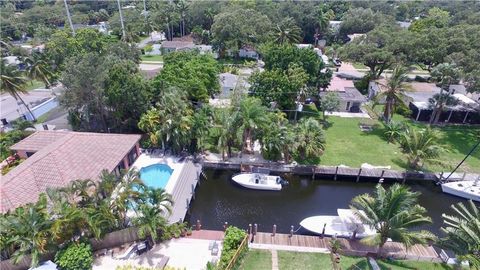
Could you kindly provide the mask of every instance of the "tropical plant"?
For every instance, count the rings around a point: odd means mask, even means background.
[[[239,120],[239,127],[242,132],[242,140],[243,144],[242,148],[243,152],[248,153],[253,152],[253,148],[255,136],[255,132],[259,131],[260,127],[266,120],[267,108],[263,106],[260,99],[248,97],[241,100],[239,106],[238,110]]]
[[[61,269],[68,270],[92,269],[93,261],[93,256],[92,249],[90,244],[84,243],[79,243],[73,242],[65,248],[58,251],[55,256],[55,262]]]
[[[27,82],[25,78],[22,74],[17,68],[16,66],[6,64],[6,60],[2,59],[0,62],[0,89],[6,92],[10,95],[16,100],[21,102],[28,111],[31,116],[32,116],[34,121],[36,121],[35,117],[30,109],[22,98],[20,94],[29,94],[25,87]]]
[[[283,154],[284,163],[289,163],[290,156],[293,149],[294,137],[291,126],[289,125],[284,113],[279,112],[277,113],[269,113],[268,115],[269,119],[263,128],[261,136],[262,152],[263,157],[268,160],[276,161],[281,159]]]
[[[299,122],[295,129],[295,142],[294,146],[297,156],[296,161],[303,163],[318,163],[318,158],[322,155],[325,148],[325,138],[324,133],[319,122],[313,118],[302,118]]]
[[[389,143],[393,142],[394,140],[398,140],[405,131],[406,127],[404,123],[400,122],[391,121],[384,124],[384,133]]]
[[[210,132],[210,136],[213,137],[216,142],[216,147],[222,154],[222,159],[224,160],[228,157],[232,157],[232,148],[235,144],[237,140],[236,130],[238,126],[238,119],[239,115],[237,111],[232,111],[229,109],[218,109],[214,111],[214,124]]]
[[[160,188],[155,188],[147,186],[144,189],[141,200],[142,200],[144,204],[157,208],[161,211],[166,213],[171,214],[172,210],[173,203],[172,196],[165,191],[164,189]]]
[[[144,204],[140,205],[138,215],[134,218],[133,222],[137,227],[139,236],[142,238],[151,237],[153,243],[158,240],[158,230],[162,229],[166,226],[167,222],[165,214],[160,207]]]
[[[445,147],[439,143],[440,138],[440,134],[436,131],[428,127],[429,128],[423,129],[409,128],[401,135],[400,143],[404,153],[407,155],[408,162],[410,167],[417,169],[421,167],[425,162],[436,163],[442,163],[438,158],[440,157],[441,153],[446,151]]]
[[[380,85],[383,89],[375,98],[377,102],[380,100],[386,99],[385,100],[384,112],[383,117],[386,123],[390,121],[396,106],[402,103],[405,97],[404,92],[410,88],[410,87],[406,82],[408,78],[407,73],[407,68],[400,66],[396,66],[393,70],[391,76],[387,78],[387,83],[380,83]]]
[[[33,80],[38,80],[43,82],[48,89],[51,86],[53,78],[53,73],[50,64],[49,64],[45,54],[36,52],[34,52],[28,57],[22,59],[26,66],[26,73],[29,78]]]
[[[446,63],[442,63],[433,68],[431,72],[431,77],[435,80],[436,84],[440,89],[440,93],[436,96],[438,97],[431,102],[435,102],[433,112],[431,116],[430,123],[436,123],[439,121],[441,113],[446,105],[447,101],[451,101],[450,96],[450,86],[453,84],[458,83],[461,73],[460,69],[453,64]]]
[[[321,101],[320,109],[322,110],[323,114],[323,119],[325,122],[326,118],[326,112],[332,112],[339,109],[340,104],[340,100],[337,94],[337,93],[332,92],[328,92],[325,96],[322,97],[320,103]]]
[[[480,269],[480,209],[476,206],[471,199],[466,206],[462,202],[452,205],[453,215],[442,214],[446,226],[441,228],[441,229],[447,236],[439,240],[439,244],[445,248],[453,251],[457,256],[460,261],[467,260],[471,266],[477,269]]]
[[[146,186],[143,182],[139,177],[138,171],[133,170],[129,170],[121,179],[121,181],[117,185],[111,196],[110,206],[115,215],[118,217],[119,226],[123,228],[127,227],[127,212],[129,209],[136,210],[135,206],[138,206],[141,201],[142,197],[142,192]]]
[[[276,25],[274,29],[275,41],[281,44],[285,43],[289,43],[294,44],[299,43],[301,39],[301,30],[296,24],[294,19],[290,17],[286,17],[288,18],[283,19],[280,23]]]
[[[242,242],[247,235],[245,231],[233,226],[231,226],[226,229],[224,238],[223,243],[222,253],[219,261],[217,266],[221,269],[225,269],[239,248]],[[242,253],[247,249],[243,248],[245,249],[238,251]]]
[[[363,224],[375,230],[376,234],[363,238],[361,241],[366,244],[378,247],[378,252],[381,256],[383,247],[389,238],[402,243],[408,248],[415,244],[425,244],[430,240],[434,240],[435,236],[431,233],[427,231],[413,231],[412,229],[419,226],[432,223],[431,217],[426,216],[427,210],[418,204],[418,197],[420,193],[410,191],[409,187],[400,184],[396,184],[386,189],[380,184],[375,187],[373,195],[369,194],[360,195],[352,199],[350,207]]]
[[[47,212],[47,200],[44,194],[39,197],[39,201],[34,204],[28,204],[22,207],[16,208],[14,212],[6,216],[2,223],[2,231],[5,231],[10,237],[5,244],[12,245],[14,251],[11,255],[14,263],[20,262],[25,256],[30,255],[31,257],[31,267],[37,266],[39,262],[40,256],[48,251],[51,244],[51,232],[50,230],[52,222]]]

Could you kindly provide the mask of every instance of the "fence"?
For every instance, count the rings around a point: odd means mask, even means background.
[[[240,256],[243,252],[248,246],[248,239],[249,235],[247,234],[242,241],[240,245],[234,255],[225,269],[226,270],[232,270],[233,268],[236,264]]]
[[[53,97],[38,105],[31,109],[33,115],[37,118],[41,116],[58,106],[58,102],[56,98],[54,97]],[[33,118],[31,114],[27,112],[25,115],[26,119],[26,120],[33,121]]]

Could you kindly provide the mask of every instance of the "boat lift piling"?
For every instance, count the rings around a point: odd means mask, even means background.
[[[272,236],[274,237],[276,233],[276,226],[274,223],[272,230]]]

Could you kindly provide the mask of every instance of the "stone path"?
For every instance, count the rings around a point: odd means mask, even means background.
[[[272,257],[272,270],[276,270],[280,269],[278,267],[278,256],[277,251],[276,249],[272,249],[271,251]]]

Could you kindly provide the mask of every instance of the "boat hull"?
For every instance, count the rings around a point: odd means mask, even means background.
[[[282,189],[282,185],[275,180],[280,177],[274,176],[266,175],[251,173],[246,174],[238,174],[231,178],[236,183],[246,188],[259,190],[272,191],[279,191]],[[256,177],[263,178],[259,181],[255,181]]]
[[[456,182],[453,182],[445,183],[441,185],[442,189],[443,192],[449,194],[453,195],[478,202],[480,202],[480,184],[476,186],[474,185],[474,181],[460,181]]]

